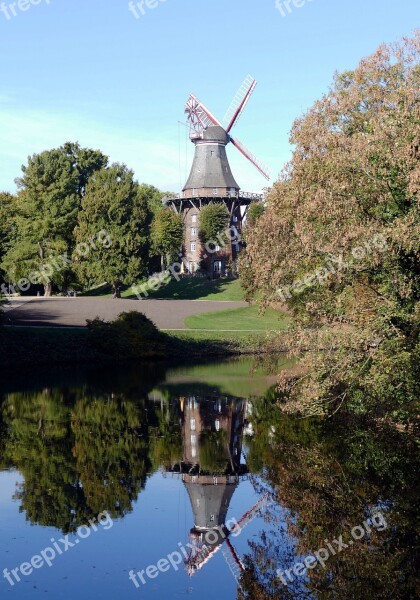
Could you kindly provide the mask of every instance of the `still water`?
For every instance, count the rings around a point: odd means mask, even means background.
[[[272,598],[415,598],[419,592],[415,578],[417,553],[416,522],[418,455],[409,435],[394,429],[375,429],[361,419],[337,417],[333,422],[315,421],[280,414],[273,376],[251,358],[201,365],[178,366],[151,364],[122,370],[38,372],[30,377],[2,380],[0,393],[0,597],[20,600],[44,598],[78,599],[173,599],[186,597],[199,599]]]

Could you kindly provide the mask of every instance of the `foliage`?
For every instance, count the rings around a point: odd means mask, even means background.
[[[42,393],[9,395],[1,408],[1,419],[7,427],[7,434],[3,440],[6,464],[12,464],[24,475],[24,481],[20,485],[15,498],[21,502],[20,509],[31,523],[58,528],[65,532],[72,532],[105,510],[114,518],[119,518],[130,512],[139,492],[144,486],[150,463],[147,456],[147,424],[143,415],[147,414],[138,398],[133,402],[117,392],[111,396],[92,396],[86,392],[79,398],[79,392],[70,390],[62,391],[45,389]]]
[[[165,194],[159,190],[154,186],[145,183],[139,184],[139,194],[140,198],[144,198],[147,202],[150,212],[155,216],[162,208],[162,199]]]
[[[200,470],[206,472],[213,474],[224,474],[229,464],[229,448],[227,435],[225,430],[221,429],[220,431],[204,431],[200,434],[199,443],[200,450],[199,457]]]
[[[268,492],[276,503],[267,508],[265,520],[269,527],[250,542],[245,564],[248,568],[243,581],[243,591],[260,600],[279,598],[352,598],[374,597],[390,599],[416,598],[416,562],[418,554],[417,532],[413,524],[416,520],[416,467],[418,456],[415,440],[388,427],[378,431],[357,419],[336,420],[333,425],[324,420],[302,419],[281,414],[277,409],[274,397],[253,400],[250,420],[254,434],[247,442],[249,466],[258,467],[263,481],[255,485],[259,494]],[[275,570],[284,571],[342,535],[344,543],[349,540],[351,528],[361,525],[375,510],[380,510],[387,522],[386,531],[375,530],[339,553],[330,555],[324,569],[319,566],[284,587]]]
[[[8,193],[4,192],[0,194],[0,282],[2,278],[1,263],[4,256],[9,249],[13,241],[13,239],[16,234],[16,225],[15,221],[16,211],[16,197]]]
[[[199,232],[201,241],[204,243],[211,242],[216,242],[219,235],[225,231],[229,225],[229,214],[224,204],[209,204],[201,209],[200,214],[200,230]]]
[[[44,285],[46,295],[50,295],[52,287],[51,282],[66,287],[69,270],[63,263],[51,273],[42,273],[42,265],[62,254],[71,254],[74,246],[74,239],[72,233],[77,221],[77,216],[87,183],[91,175],[107,163],[107,158],[99,151],[81,148],[78,144],[67,143],[59,148],[36,154],[29,158],[27,166],[22,166],[23,176],[16,180],[19,190],[15,205],[15,224],[17,230],[9,244],[8,250],[3,260],[2,267],[12,281],[16,282],[21,278],[29,278],[31,273],[41,271],[41,276],[36,280]]]
[[[250,205],[247,212],[246,217],[246,223],[247,227],[253,227],[261,216],[264,214],[264,205],[260,202],[253,201]]]
[[[172,263],[174,258],[178,258],[178,254],[182,245],[184,227],[182,217],[168,208],[161,208],[155,215],[153,221],[151,231],[152,248],[154,253],[162,257],[162,269],[169,267]]]
[[[294,354],[302,357],[302,377],[281,380],[282,388],[287,394],[284,409],[311,414],[331,413],[342,408],[359,412],[376,412],[378,416],[408,420],[417,396],[419,314],[419,275],[420,221],[419,217],[420,155],[420,37],[419,33],[392,46],[381,46],[375,54],[363,60],[354,71],[337,75],[332,89],[294,124],[290,141],[296,146],[293,157],[268,197],[267,209],[247,235],[247,251],[242,263],[243,282],[249,298],[258,294],[264,306],[285,298],[296,319],[296,331],[278,341],[283,345],[287,341]],[[282,296],[276,291],[292,285],[292,290]]]
[[[106,322],[101,319],[97,318],[91,321],[87,320],[88,334],[87,344],[95,351],[118,360],[126,360],[142,358],[149,356],[158,356],[164,354],[163,338],[155,325],[144,314],[134,311],[131,312],[121,313],[117,319],[113,322]]]
[[[96,250],[84,256],[76,256],[77,272],[85,283],[97,284],[105,282],[112,284],[115,297],[119,297],[121,284],[129,285],[147,271],[149,252],[149,229],[151,216],[149,208],[147,195],[133,179],[133,172],[124,165],[116,163],[99,171],[92,176],[87,186],[85,195],[82,202],[82,209],[78,215],[78,224],[75,230],[76,241],[83,243],[105,230],[110,238],[110,244],[98,244]]]

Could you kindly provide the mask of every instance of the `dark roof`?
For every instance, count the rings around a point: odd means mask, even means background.
[[[239,186],[233,176],[228,160],[226,152],[226,146],[229,142],[229,136],[222,127],[216,126],[207,128],[203,133],[203,137],[193,142],[196,146],[194,159],[190,175],[187,182],[184,187],[183,191],[190,189],[211,188],[232,188],[239,190]]]
[[[212,529],[225,524],[228,509],[230,502],[238,484],[203,485],[198,483],[185,483],[191,503],[194,515],[194,526],[200,529]],[[210,516],[214,517],[213,521]]]

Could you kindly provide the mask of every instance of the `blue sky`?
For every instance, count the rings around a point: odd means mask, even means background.
[[[362,57],[371,53],[383,42],[390,42],[410,33],[420,25],[420,1],[413,0],[299,0],[304,5],[282,15],[273,0],[156,0],[154,8],[137,9],[138,18],[128,9],[128,0],[30,0],[40,2],[35,6],[24,0],[10,9],[11,0],[6,0],[0,15],[0,190],[15,191],[14,179],[29,154],[58,146],[69,140],[102,150],[114,161],[124,162],[134,170],[137,178],[165,190],[179,191],[186,179],[193,151],[186,128],[177,121],[186,121],[182,109],[191,90],[221,119],[243,78],[250,72],[258,81],[258,86],[234,132],[271,169],[274,180],[290,156],[289,134],[292,122],[329,88],[335,71],[354,68]],[[230,145],[229,156],[236,178],[245,191],[258,191],[266,185],[265,179]]]

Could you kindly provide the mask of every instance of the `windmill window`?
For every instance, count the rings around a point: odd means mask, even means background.
[[[198,190],[199,189],[193,188],[192,192],[193,196],[198,196]]]
[[[217,195],[219,191],[218,188],[213,188],[213,194],[216,195]]]
[[[191,234],[192,236],[196,236],[197,234],[197,229],[194,227],[192,227],[191,230]]]
[[[192,431],[195,431],[196,427],[196,422],[195,418],[191,418],[190,423],[190,427]]]
[[[197,215],[195,214],[193,215],[192,216],[192,223],[196,223],[197,221]]]
[[[221,421],[217,420],[216,419],[215,424],[216,431],[219,431],[220,429],[220,422]]]
[[[211,156],[214,156],[214,152],[215,151],[211,150]]]
[[[196,251],[196,243],[192,242],[191,245],[191,251],[194,252]]]
[[[191,444],[194,446],[196,443],[196,436],[195,434],[191,434]]]
[[[215,516],[214,515],[210,515],[210,522],[214,522],[215,520]]]

